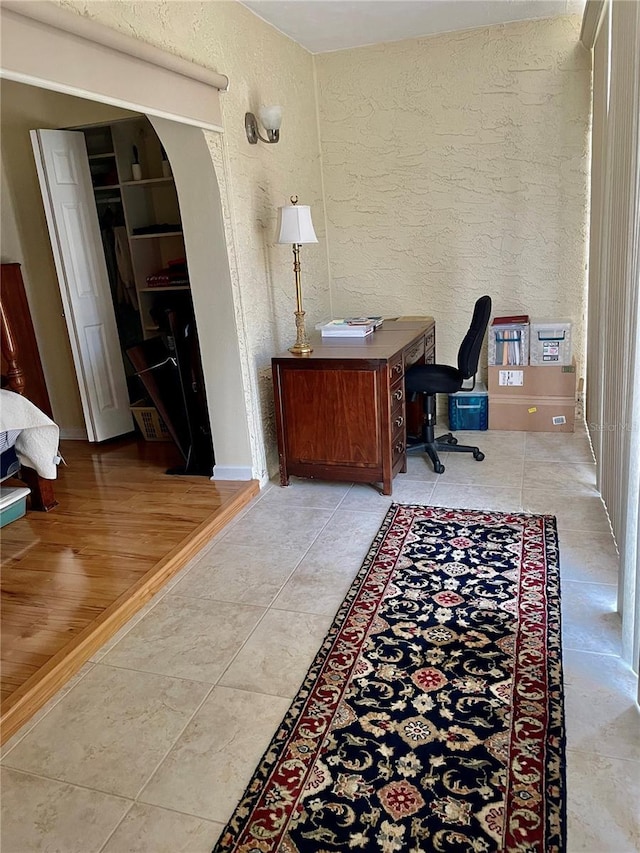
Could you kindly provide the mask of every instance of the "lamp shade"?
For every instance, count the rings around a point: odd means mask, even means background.
[[[277,242],[285,244],[295,244],[314,243],[318,242],[313,225],[310,212],[310,206],[294,204],[281,207],[278,210]]]
[[[270,130],[279,130],[282,122],[282,108],[278,105],[274,105],[272,106],[264,106],[259,109],[258,115],[261,122],[265,129]]]

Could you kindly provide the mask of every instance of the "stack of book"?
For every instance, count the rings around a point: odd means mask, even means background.
[[[373,333],[373,331],[381,325],[383,321],[382,316],[373,316],[369,317],[352,317],[340,319],[336,319],[322,324],[318,324],[315,328],[321,331],[322,337],[356,337],[361,338]]]

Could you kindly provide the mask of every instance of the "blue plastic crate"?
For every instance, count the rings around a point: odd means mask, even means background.
[[[449,427],[451,431],[464,430],[488,430],[488,393],[483,383],[477,382],[473,390],[469,391],[462,391],[449,395],[448,399],[449,419]]]

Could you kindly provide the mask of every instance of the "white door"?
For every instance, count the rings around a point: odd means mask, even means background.
[[[97,442],[132,431],[133,424],[114,311],[93,191],[84,135],[79,132],[51,130],[32,130],[31,137],[76,371],[89,441]]]

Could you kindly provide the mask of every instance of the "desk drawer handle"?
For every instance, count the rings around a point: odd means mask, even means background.
[[[402,389],[398,389],[393,392],[392,397],[397,401],[399,401],[403,399],[403,391]]]
[[[393,372],[397,374],[402,374],[403,370],[403,366],[401,362],[397,363],[393,366],[392,371]]]
[[[404,451],[404,443],[400,441],[396,443],[394,447],[394,451],[396,455],[401,455]]]
[[[394,424],[397,428],[401,427],[404,423],[404,417],[400,416],[395,419]]]

